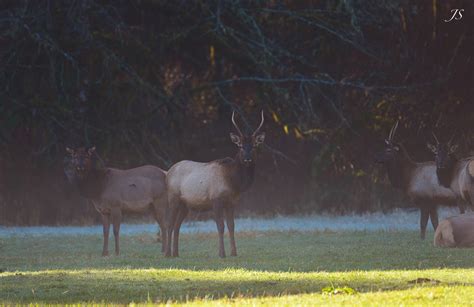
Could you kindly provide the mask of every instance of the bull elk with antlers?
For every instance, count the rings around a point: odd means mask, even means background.
[[[66,150],[70,155],[65,166],[65,173],[71,183],[75,184],[84,198],[89,200],[102,217],[103,229],[103,256],[108,255],[108,242],[110,225],[112,221],[115,241],[115,253],[119,255],[119,232],[123,212],[147,213],[151,212],[160,226],[162,237],[162,251],[165,251],[166,239],[166,229],[165,218],[167,206],[167,199],[165,187],[166,172],[159,168],[151,165],[146,165],[131,169],[123,170],[111,168],[105,168],[98,165],[94,147],[88,148],[82,148],[75,149],[67,148]]]
[[[376,156],[376,162],[384,164],[387,168],[389,180],[393,186],[404,191],[414,204],[420,208],[420,236],[424,240],[428,220],[431,218],[432,227],[436,230],[438,223],[437,205],[457,205],[456,197],[451,190],[439,184],[436,172],[436,165],[434,161],[418,163],[412,160],[405,149],[402,145],[393,141],[398,125],[398,121],[392,128],[388,137],[385,141],[385,149]]]
[[[168,226],[168,234],[166,256],[171,256],[171,243],[173,238],[173,249],[172,256],[178,257],[178,244],[180,227],[190,209],[203,210],[213,209],[219,237],[219,257],[225,257],[224,238],[224,214],[225,216],[230,239],[231,256],[236,256],[237,252],[234,235],[234,208],[238,201],[242,192],[248,190],[254,181],[256,150],[264,141],[265,134],[260,132],[264,122],[263,110],[260,124],[252,134],[243,134],[236,123],[233,111],[232,116],[232,122],[238,134],[230,133],[231,140],[238,148],[238,152],[235,158],[226,158],[205,163],[190,161],[181,161],[172,166],[167,174],[166,181],[169,205]]]
[[[437,178],[439,182],[443,187],[450,188],[456,196],[460,204],[462,203],[474,205],[474,157],[470,157],[462,159],[457,159],[455,153],[459,145],[452,143],[453,137],[446,143],[439,142],[439,141],[435,134],[433,133],[436,145],[427,143],[428,148],[432,151],[435,156]],[[464,213],[464,208],[461,208],[461,213]]]

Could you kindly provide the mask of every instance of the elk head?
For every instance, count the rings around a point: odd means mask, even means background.
[[[441,143],[438,139],[434,133],[432,133],[435,141],[435,145],[428,143],[427,144],[428,149],[435,155],[435,160],[438,171],[439,170],[450,168],[456,159],[454,154],[458,148],[458,144],[452,144],[454,136],[446,143]]]
[[[70,155],[68,163],[65,167],[65,171],[69,179],[73,181],[82,180],[86,178],[93,168],[93,155],[95,152],[95,146],[87,148],[81,147],[76,149],[66,148],[67,153]]]
[[[385,139],[385,146],[384,150],[376,154],[375,158],[375,162],[383,164],[393,160],[396,159],[401,152],[401,148],[400,144],[393,142],[393,140],[399,123],[398,120],[392,128],[387,139]]]
[[[259,133],[260,130],[264,123],[264,119],[263,110],[261,112],[261,121],[258,127],[251,135],[242,133],[235,121],[235,112],[232,113],[232,122],[238,133],[238,135],[231,133],[230,134],[231,141],[239,147],[239,151],[237,156],[241,163],[247,166],[251,165],[255,161],[256,157],[256,149],[264,142],[265,136],[264,132]]]

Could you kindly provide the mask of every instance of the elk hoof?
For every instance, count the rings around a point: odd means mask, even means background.
[[[103,257],[105,257],[109,256],[109,252],[108,251],[104,251],[102,254]]]
[[[237,256],[237,252],[231,252],[231,256],[235,256],[233,257]]]

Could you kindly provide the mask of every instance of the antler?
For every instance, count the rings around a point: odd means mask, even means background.
[[[235,111],[233,111],[232,116],[232,122],[237,131],[240,135],[240,136],[244,136],[243,135],[241,131],[235,121],[234,114],[235,116]]]
[[[432,132],[432,134],[437,144],[441,144],[440,143],[434,132]]]
[[[259,131],[263,125],[264,121],[264,117],[263,110],[261,112],[261,122],[257,129],[254,131],[253,135],[256,135]]]
[[[451,145],[451,143],[453,140],[455,136],[455,135],[454,133],[450,139],[447,144],[449,145],[447,146]]]
[[[399,122],[397,119],[397,121],[393,127],[392,128],[389,134],[388,140],[391,141],[392,141],[396,131],[398,127]]]

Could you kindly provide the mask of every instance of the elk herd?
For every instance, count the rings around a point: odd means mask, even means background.
[[[83,197],[92,203],[101,216],[103,227],[103,256],[108,255],[108,242],[110,225],[112,222],[115,241],[115,253],[119,255],[119,232],[123,212],[152,213],[159,225],[162,238],[162,251],[167,256],[178,257],[178,244],[180,227],[190,209],[197,210],[213,210],[219,236],[219,257],[225,257],[224,240],[224,215],[230,238],[231,256],[237,256],[237,251],[234,235],[234,207],[238,203],[241,193],[249,189],[254,180],[255,166],[258,147],[263,144],[266,134],[260,131],[264,122],[264,115],[262,110],[260,125],[252,134],[242,133],[235,120],[235,114],[232,112],[232,122],[238,134],[230,133],[231,141],[239,148],[235,158],[226,158],[204,163],[185,160],[174,164],[167,172],[157,167],[150,165],[124,170],[104,167],[95,153],[95,147],[87,148],[65,149],[68,153],[64,171],[70,183],[74,184]]]
[[[147,165],[125,170],[105,167],[98,157],[95,147],[66,148],[67,153],[64,171],[69,182],[76,186],[81,195],[91,203],[100,214],[103,226],[103,248],[102,255],[107,256],[110,225],[112,224],[115,243],[115,255],[120,253],[119,233],[123,213],[132,212],[152,215],[159,225],[162,239],[162,252],[167,256],[177,257],[179,253],[178,247],[180,227],[190,210],[213,210],[218,232],[219,256],[225,258],[224,237],[225,223],[228,230],[230,242],[230,256],[237,256],[237,250],[234,235],[234,209],[242,193],[249,189],[253,183],[258,149],[264,143],[265,133],[261,132],[264,121],[264,115],[262,110],[259,127],[250,134],[242,132],[235,120],[234,111],[230,120],[238,134],[230,133],[230,139],[238,148],[234,158],[224,158],[205,163],[185,160],[175,164],[167,171],[152,165]],[[424,239],[429,219],[435,231],[434,245],[446,247],[463,247],[474,246],[474,214],[463,214],[466,206],[474,203],[474,158],[457,159],[454,153],[457,147],[452,142],[440,143],[434,134],[435,145],[428,144],[428,148],[434,153],[434,161],[420,163],[412,160],[403,145],[394,141],[398,125],[398,121],[392,128],[385,142],[385,149],[376,155],[375,161],[385,166],[391,184],[405,193],[408,197],[420,210],[420,237]],[[444,220],[439,224],[437,209],[439,205],[458,206],[461,214]]]
[[[474,178],[474,156],[459,160],[454,155],[458,145],[452,144],[452,139],[446,143],[439,142],[438,138],[433,134],[437,145],[427,144],[434,155],[435,161],[419,163],[412,160],[402,144],[393,142],[398,125],[398,120],[391,130],[388,137],[385,141],[385,149],[376,156],[376,162],[385,165],[390,182],[395,187],[401,189],[420,210],[420,237],[424,239],[429,218],[435,231],[434,246],[451,247],[474,247],[474,214],[464,214],[466,205],[472,205],[474,201]],[[439,225],[437,210],[438,205],[453,206],[458,206],[461,214],[444,220]]]

